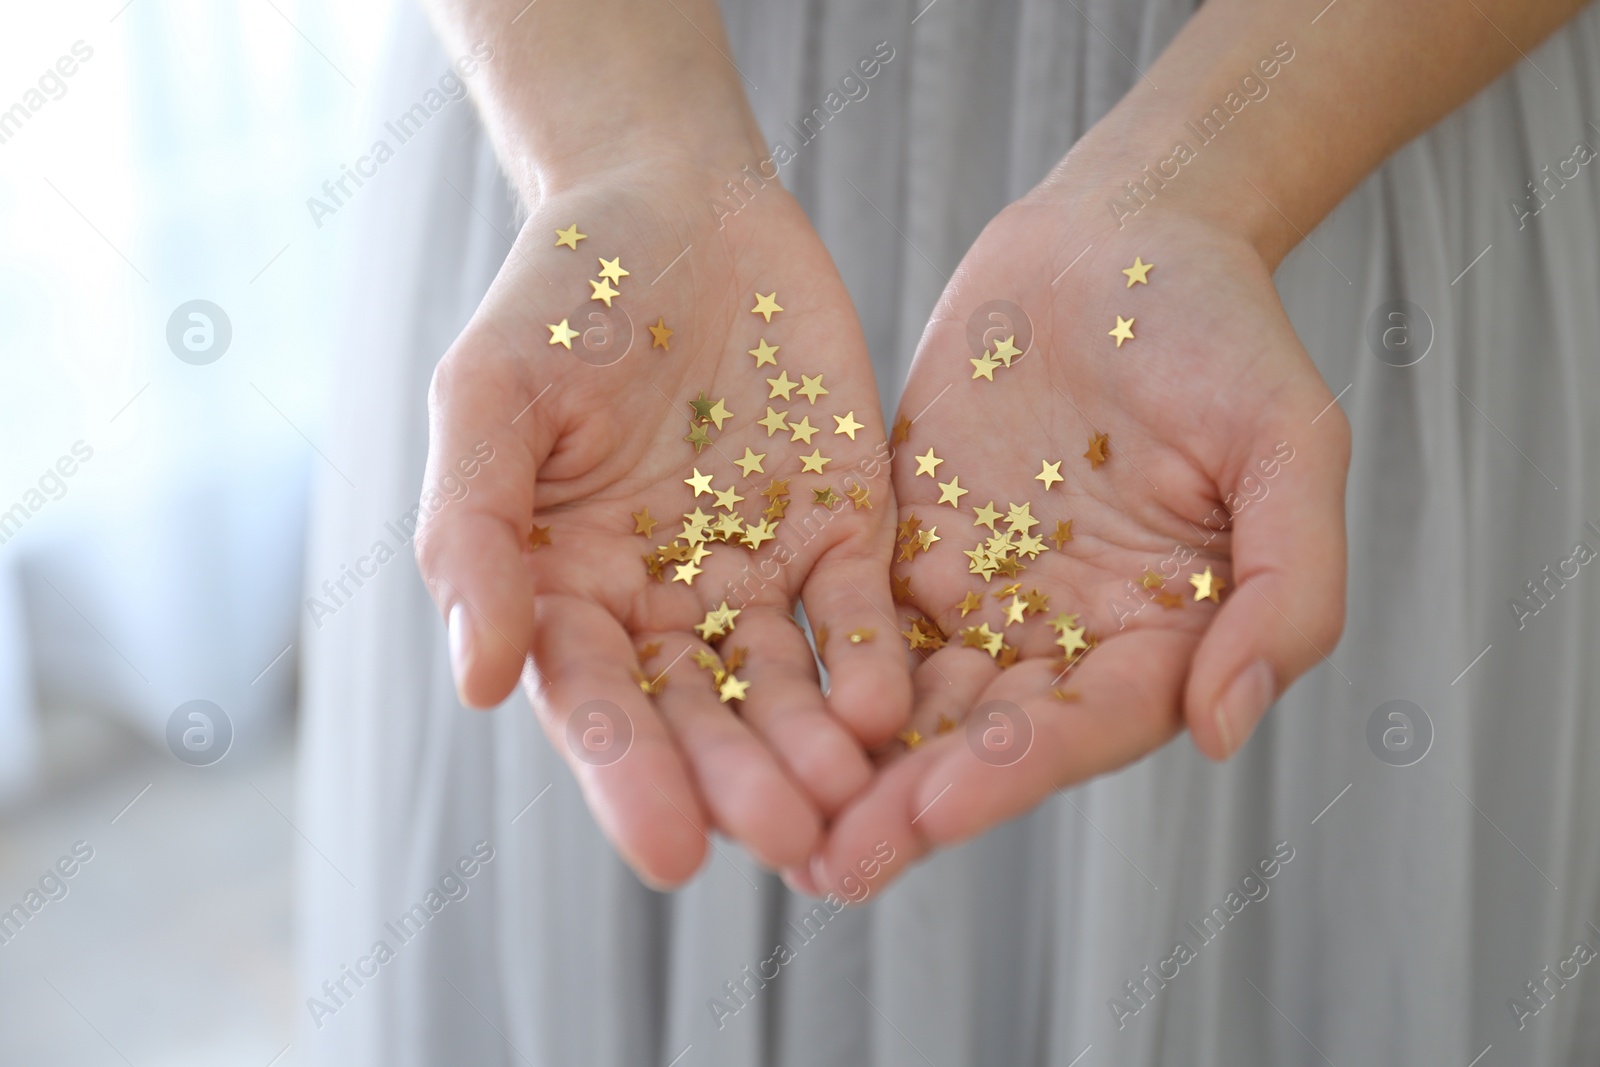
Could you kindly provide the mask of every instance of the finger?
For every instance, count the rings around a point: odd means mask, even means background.
[[[537,630],[524,677],[534,708],[549,740],[567,760],[599,825],[626,861],[648,884],[665,889],[687,882],[706,856],[706,818],[683,756],[667,726],[630,671],[635,651],[625,631],[611,616],[590,601],[546,595],[537,604]]]
[[[1336,405],[1310,426],[1303,424],[1259,437],[1252,466],[1265,462],[1281,467],[1276,479],[1263,480],[1264,470],[1248,469],[1256,484],[1271,486],[1265,498],[1247,502],[1234,518],[1232,537],[1232,589],[1204,634],[1187,686],[1184,711],[1196,746],[1211,758],[1224,759],[1244,743],[1272,701],[1293,681],[1334,649],[1343,626],[1346,558],[1344,498],[1349,449],[1347,425]]]
[[[806,616],[819,643],[819,654],[829,673],[828,708],[867,749],[882,744],[904,728],[911,711],[910,674],[897,628],[897,610],[891,598],[887,557],[868,559],[851,555],[843,546],[836,546],[823,554],[807,577],[802,595]]]
[[[821,833],[821,819],[816,809],[778,762],[773,753],[736,714],[737,704],[721,701],[712,673],[694,663],[692,652],[708,650],[705,645],[685,634],[665,636],[663,654],[675,657],[656,703],[682,750],[715,826],[743,844],[764,865],[776,869],[802,861],[815,846]]]
[[[429,394],[430,441],[415,549],[419,567],[437,606],[448,622],[452,667],[460,699],[470,707],[496,706],[515,686],[532,638],[535,591],[525,557],[534,505],[534,487],[538,464],[551,448],[545,423],[530,405],[536,395],[520,362],[463,338],[437,367]]]
[[[747,661],[738,674],[750,682],[749,695],[740,708],[743,718],[766,743],[824,816],[831,816],[870,782],[872,767],[860,745],[839,720],[827,713],[811,647],[791,616],[768,609],[744,611],[735,635],[721,644],[725,656],[734,648],[746,649]]]

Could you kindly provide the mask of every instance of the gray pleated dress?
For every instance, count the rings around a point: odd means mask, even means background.
[[[1213,766],[1183,737],[1127,770],[1073,789],[967,846],[935,857],[868,903],[806,926],[803,903],[726,842],[689,888],[666,896],[643,889],[604,842],[520,694],[492,714],[465,713],[454,700],[443,629],[403,545],[426,451],[425,389],[434,363],[465,322],[506,254],[516,211],[468,103],[447,105],[341,219],[362,235],[329,453],[357,488],[332,477],[319,487],[308,594],[381,539],[402,550],[334,614],[307,624],[300,865],[300,1058],[330,1067],[828,1065],[1588,1065],[1600,1064],[1600,656],[1600,571],[1577,546],[1600,551],[1600,177],[1574,147],[1600,145],[1600,14],[1591,9],[1368,179],[1281,267],[1276,281],[1295,326],[1351,421],[1349,624],[1338,648],[1284,697],[1236,759]],[[785,171],[854,294],[887,402],[895,396],[943,281],[990,216],[1031,186],[1125,92],[1191,12],[1180,0],[728,0],[732,48],[769,138],[810,112],[879,41],[895,54]],[[401,16],[384,113],[404,112],[448,62],[416,12]],[[1411,301],[1404,359],[1380,343],[1394,300]],[[765,986],[751,980],[782,941],[794,956]]]

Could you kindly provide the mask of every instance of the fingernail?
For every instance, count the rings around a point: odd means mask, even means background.
[[[1248,736],[1275,696],[1275,683],[1271,666],[1264,660],[1258,658],[1241,671],[1225,691],[1216,708],[1216,721],[1226,757],[1235,752],[1236,738],[1240,744]]]
[[[453,672],[458,690],[460,690],[471,655],[471,625],[464,603],[458,602],[451,607],[448,616],[448,642]]]

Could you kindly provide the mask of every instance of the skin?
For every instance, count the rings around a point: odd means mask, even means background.
[[[659,518],[689,510],[683,413],[641,382],[680,402],[703,387],[742,417],[765,410],[764,384],[744,351],[761,332],[827,376],[830,405],[869,425],[857,447],[822,450],[854,462],[884,437],[860,333],[837,273],[795,204],[772,183],[720,228],[707,206],[724,182],[765,155],[712,3],[433,1],[434,18],[453,54],[490,39],[497,53],[473,84],[490,135],[531,216],[481,309],[441,364],[430,401],[429,485],[490,426],[508,427],[470,497],[430,518],[419,537],[419,563],[450,626],[457,683],[466,704],[493,705],[523,676],[538,715],[619,851],[652,885],[678,885],[703,862],[709,828],[733,835],[801,891],[824,892],[887,841],[896,854],[872,882],[880,887],[929,850],[970,837],[1067,787],[1140,758],[1183,728],[1214,759],[1236,752],[1273,699],[1333,648],[1342,627],[1349,427],[1291,329],[1270,279],[1276,264],[1381,160],[1502,72],[1577,10],[1572,0],[1376,3],[1345,0],[1318,13],[1265,0],[1209,0],[1129,93],[1038,186],[990,223],[953,277],[921,341],[902,409],[917,420],[894,458],[893,486],[870,478],[874,509],[842,512],[738,621],[755,694],[738,718],[715,700],[704,673],[680,660],[662,697],[647,699],[630,675],[640,645],[661,640],[663,663],[696,639],[688,629],[721,595],[644,584],[629,513],[646,502]],[[1065,678],[1043,615],[1004,629],[1021,660],[1008,670],[961,642],[909,661],[890,638],[824,651],[833,687],[824,698],[786,611],[797,596],[836,635],[858,624],[887,630],[894,518],[916,514],[945,540],[893,570],[913,584],[899,619],[920,613],[949,632],[982,619],[1001,630],[998,600],[963,621],[955,604],[983,582],[966,571],[973,505],[1031,501],[1047,535],[1057,518],[1073,518],[1075,539],[1040,555],[1017,580],[1050,596],[1050,613],[1079,612],[1100,643]],[[638,349],[606,369],[551,355],[546,326],[578,305],[595,256],[622,252],[634,319],[685,324],[668,359]],[[1133,215],[1107,206],[1250,73],[1285,40],[1296,54],[1217,139]],[[966,323],[979,304],[998,297],[1020,305],[1033,335],[1026,354],[990,382],[972,382]],[[565,740],[568,716],[596,696],[618,704],[635,729],[628,757],[603,768],[573,758]],[[1001,767],[978,759],[965,731],[936,732],[994,699],[1009,702],[1034,735],[1025,755]],[[1182,608],[1109,606],[1183,544],[1195,552],[1162,590],[1188,594]],[[972,493],[953,511],[912,459],[931,445]],[[1195,603],[1186,576],[1207,566],[1226,583],[1221,603]],[[919,747],[882,749],[910,712],[913,668]],[[592,237],[576,253],[551,247],[553,229],[578,220]],[[790,308],[769,327],[747,314],[758,288]],[[1112,460],[1095,471],[1082,456],[1091,430],[1110,434]],[[530,518],[551,526],[553,544],[529,553],[522,543]],[[1106,333],[1116,315],[1135,318],[1135,340],[1118,349]],[[1061,460],[1065,481],[1048,490],[1034,479],[1040,459]],[[725,444],[770,451],[746,418]],[[1148,285],[1125,285],[1135,255],[1155,265]],[[1218,509],[1235,512],[1225,534],[1203,534]],[[692,253],[645,292],[646,283],[686,246]]]

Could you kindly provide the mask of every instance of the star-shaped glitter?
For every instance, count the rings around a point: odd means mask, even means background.
[[[579,336],[579,331],[570,329],[567,318],[563,318],[560,323],[547,325],[551,333],[549,345],[559,344],[570,350],[572,349],[571,340]]]
[[[1061,549],[1065,544],[1073,539],[1072,528],[1072,520],[1059,521],[1058,519],[1055,531],[1050,538],[1056,545],[1057,551]]]
[[[909,729],[897,734],[899,740],[906,744],[908,749],[915,749],[923,740],[922,735],[914,729]]]
[[[1123,319],[1120,315],[1116,315],[1116,326],[1107,334],[1117,339],[1116,346],[1119,350],[1123,341],[1134,339],[1132,328],[1135,319]]]
[[[871,509],[870,492],[864,484],[859,483],[846,490],[846,496],[850,499],[856,510]]]
[[[618,290],[614,289],[606,278],[598,281],[589,280],[592,290],[591,300],[603,302],[607,308],[611,307],[611,300],[620,294]]]
[[[855,421],[852,409],[843,416],[832,416],[836,423],[835,435],[846,435],[853,441],[858,430],[864,428],[864,424]]]
[[[696,497],[705,494],[713,494],[712,484],[712,475],[699,472],[697,468],[693,468],[691,477],[684,480],[685,484],[689,485],[695,492]]]
[[[1108,447],[1109,443],[1108,435],[1101,433],[1096,433],[1090,437],[1088,448],[1084,455],[1091,463],[1091,468],[1096,469],[1109,459]]]
[[[765,541],[775,539],[774,524],[770,521],[764,521],[757,524],[746,526],[742,538],[744,545],[753,550],[758,549]]]
[[[818,432],[819,428],[812,426],[809,422],[809,416],[805,416],[798,422],[791,423],[788,427],[792,434],[791,441],[802,441],[807,444],[811,444],[811,437]]]
[[[735,700],[743,701],[746,697],[750,682],[736,678],[730,673],[721,683],[718,689],[720,701],[726,703]]]
[[[897,603],[909,601],[912,596],[909,576],[891,576],[891,582],[892,600]]]
[[[557,236],[556,247],[564,246],[576,250],[578,241],[586,239],[587,235],[578,232],[578,227],[575,222],[565,230],[558,229],[554,230]]]
[[[650,537],[654,528],[659,523],[651,517],[647,506],[641,512],[632,514],[635,522],[635,533]]]
[[[829,391],[822,386],[823,375],[809,376],[802,374],[802,384],[798,391],[801,395],[806,397],[813,405],[820,396],[827,395]]]
[[[691,408],[693,421],[697,423],[705,423],[711,421],[710,414],[713,404],[702,389],[696,398],[687,402]]]
[[[620,256],[608,261],[602,257],[598,258],[601,268],[598,272],[599,276],[613,282],[620,282],[621,278],[631,275],[629,271],[620,267]]]
[[[969,359],[974,368],[972,378],[976,379],[981,377],[991,382],[994,380],[993,375],[995,369],[999,368],[1003,364],[990,358],[986,353],[983,357]]]
[[[1003,634],[991,630],[986,622],[977,627],[969,627],[962,631],[963,647],[979,648],[989,653],[993,657],[997,655],[1004,642]]]
[[[752,473],[759,474],[764,473],[762,462],[766,458],[766,453],[756,454],[747,445],[743,457],[734,461],[735,465],[740,467],[743,475],[748,478]]]
[[[725,407],[724,400],[719,398],[708,412],[707,418],[714,423],[719,432],[723,427],[723,422],[732,417],[733,413]]]
[[[775,520],[781,519],[784,515],[789,501],[787,496],[774,499],[763,512],[764,519]]]
[[[1020,583],[1013,583],[1003,587],[992,594],[995,599],[1002,599],[1019,594],[1020,588]]]
[[[764,296],[758,293],[755,294],[756,304],[750,311],[755,314],[761,314],[766,322],[770,323],[772,314],[785,310],[776,303],[776,295],[775,291]]]
[[[921,520],[915,513],[911,513],[908,518],[899,522],[897,526],[896,540],[908,539],[915,535],[921,524]]]
[[[1020,532],[1025,535],[1039,522],[1031,514],[1031,503],[1025,503],[1021,505],[1011,504],[1010,508],[1006,517],[1009,532]]]
[[[936,467],[945,461],[935,456],[933,449],[931,445],[926,455],[914,457],[918,464],[916,476],[925,475],[935,477]]]
[[[533,524],[527,539],[528,546],[534,550],[543,545],[551,544],[550,533],[550,526],[543,527]]]
[[[1183,604],[1183,598],[1179,593],[1165,592],[1154,593],[1153,600],[1167,610],[1173,610],[1181,608]]]
[[[765,418],[757,420],[757,424],[766,428],[769,438],[779,431],[790,429],[786,419],[787,412],[779,412],[767,405]]]
[[[737,503],[746,499],[736,493],[736,487],[731,487],[725,490],[715,490],[714,495],[716,499],[716,507],[731,511]]]
[[[651,659],[660,654],[662,646],[661,642],[650,642],[641,647],[638,652],[638,658],[641,663],[647,662]]]
[[[959,501],[961,496],[965,495],[968,491],[959,486],[959,477],[954,477],[950,483],[938,483],[941,493],[939,504],[949,504],[953,507],[959,508]]]
[[[1022,595],[1027,611],[1031,614],[1043,613],[1048,607],[1049,595],[1040,593],[1038,589],[1033,589]]]
[[[695,649],[690,652],[691,659],[703,670],[719,672],[723,669],[723,662],[716,653],[706,649]]]
[[[1015,334],[995,343],[996,347],[992,358],[1002,363],[1007,368],[1011,367],[1013,358],[1023,353],[1014,346]]]
[[[932,545],[942,539],[936,534],[937,526],[933,526],[921,531],[916,536],[916,542],[923,552],[929,551]]]
[[[1008,626],[1014,624],[1023,622],[1025,617],[1026,604],[1019,596],[1013,596],[1011,603],[1005,607],[1005,621],[1004,625]]]
[[[927,636],[921,628],[914,621],[911,628],[900,633],[908,640],[908,646],[910,650],[916,650],[925,646],[928,642]]]
[[[759,494],[771,500],[775,500],[788,494],[789,479],[778,479],[774,478],[769,483],[768,487]]]
[[[1151,570],[1147,568],[1139,580],[1141,586],[1148,590],[1154,590],[1159,589],[1163,586],[1164,582],[1163,578]]]
[[[1220,577],[1213,575],[1212,568],[1208,565],[1204,572],[1192,574],[1188,579],[1195,589],[1194,601],[1208,599],[1219,604],[1221,591],[1225,588],[1225,582]]]
[[[648,326],[652,339],[651,348],[670,349],[669,340],[675,331],[665,326],[664,317],[658,316],[658,323]]]
[[[1042,538],[1030,535],[1024,535],[1019,538],[1016,549],[1019,555],[1024,555],[1033,560],[1042,552],[1047,550]]]
[[[707,445],[711,443],[710,437],[704,426],[697,423],[690,426],[690,431],[684,440],[694,446],[696,455]]]
[[[769,399],[776,398],[780,396],[787,401],[791,399],[790,394],[799,384],[788,379],[786,371],[781,371],[779,377],[765,379],[771,388]]]
[[[1128,279],[1125,288],[1130,288],[1136,283],[1149,284],[1147,275],[1153,264],[1143,263],[1140,257],[1136,255],[1135,263],[1132,267],[1124,269],[1120,272],[1126,275]]]
[[[971,612],[982,608],[983,604],[983,600],[981,595],[975,592],[969,592],[963,600],[958,605],[961,610],[962,618]]]
[[[747,351],[755,358],[755,365],[757,369],[765,365],[776,365],[776,355],[780,346],[769,345],[763,336],[758,347]]]
[[[692,586],[694,578],[702,573],[702,569],[691,562],[675,566],[674,582],[681,581]]]
[[[741,613],[738,609],[730,609],[725,599],[719,608],[708,611],[702,622],[693,627],[707,643],[732,631],[735,618]]]
[[[938,718],[936,728],[936,735],[943,735],[953,731],[957,725],[956,721],[941,713]]]
[[[659,695],[665,688],[668,678],[665,672],[653,680],[639,670],[634,668],[633,676],[642,692],[648,695]]]
[[[911,419],[902,415],[898,417],[894,425],[891,440],[891,445],[898,444],[908,440],[912,423]]]
[[[973,526],[985,526],[993,531],[995,521],[1002,517],[1002,513],[995,509],[992,500],[988,504],[974,509],[975,518]]]
[[[1042,461],[1042,466],[1041,472],[1035,476],[1035,480],[1040,480],[1044,485],[1047,492],[1055,484],[1065,480],[1060,472],[1063,460],[1052,464]]]
[[[831,458],[822,456],[819,449],[815,449],[810,456],[800,456],[803,466],[803,472],[823,473],[826,465],[831,462]]]
[[[859,644],[871,641],[875,634],[875,629],[862,627],[851,631],[847,634],[849,641],[853,644]]]

